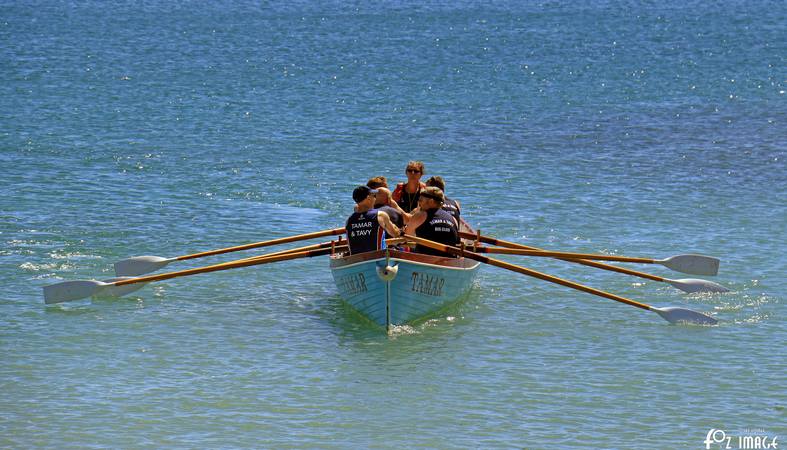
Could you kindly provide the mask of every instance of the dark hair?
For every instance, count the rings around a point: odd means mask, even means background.
[[[387,180],[385,176],[378,176],[369,179],[366,185],[370,188],[375,189],[382,187],[388,187]]]
[[[427,180],[425,184],[428,186],[432,186],[440,188],[443,191],[445,191],[445,183],[441,176],[432,176]]]
[[[362,185],[357,187],[353,190],[352,195],[353,199],[357,204],[365,200],[373,191],[367,186]]]

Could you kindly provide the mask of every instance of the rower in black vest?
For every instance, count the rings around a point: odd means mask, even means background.
[[[407,225],[407,233],[413,233],[419,237],[448,245],[455,246],[459,244],[458,224],[451,214],[441,208],[444,198],[443,191],[436,187],[428,187],[421,190],[419,202],[419,212],[412,216]],[[415,252],[444,256],[450,255],[422,246],[417,246]]]
[[[459,236],[454,218],[445,209],[436,208],[425,210],[426,216],[425,222],[415,229],[415,236],[448,245],[455,246],[459,244]],[[421,253],[439,255],[445,256],[446,254],[428,247],[418,245],[414,251]]]
[[[355,254],[378,250],[385,248],[385,232],[394,237],[400,235],[400,230],[391,221],[389,217],[385,212],[373,209],[376,191],[370,189],[366,186],[359,186],[353,192],[353,199],[357,202],[356,210],[347,220],[345,228],[347,233],[350,254]]]
[[[458,201],[451,199],[444,195],[444,201],[441,208],[447,211],[456,219],[457,223],[461,223],[460,215],[461,211],[460,206]],[[426,182],[426,186],[433,186],[438,188],[445,193],[445,183],[441,176],[431,176]]]
[[[460,210],[458,202],[447,197],[445,197],[445,200],[442,206],[442,209],[448,212],[452,216],[456,219],[457,223],[461,223],[460,218]]]
[[[345,228],[347,233],[349,246],[351,254],[355,254],[378,250],[384,248],[384,229],[379,225],[378,216],[378,210],[373,209],[363,212],[354,212],[347,220]]]
[[[391,198],[390,190],[384,187],[380,187],[376,189],[377,191],[374,208],[386,212],[389,216],[392,222],[399,228],[403,227],[404,223],[404,219],[398,210],[388,205]]]

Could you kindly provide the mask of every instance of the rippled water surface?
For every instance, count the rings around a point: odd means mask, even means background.
[[[0,8],[0,448],[53,448],[398,448],[702,448],[709,429],[785,436],[785,326],[787,207],[785,68],[787,9],[782,1],[744,2],[428,2],[291,2],[275,5],[246,2],[10,2]],[[408,159],[424,160],[428,173],[445,177],[448,195],[462,201],[464,216],[485,234],[543,248],[663,258],[682,253],[702,253],[722,258],[718,282],[732,290],[724,294],[684,294],[668,285],[549,260],[510,256],[504,259],[657,306],[680,306],[708,313],[721,321],[716,327],[672,326],[651,312],[485,266],[470,297],[429,321],[386,334],[358,317],[340,299],[323,257],[163,281],[121,299],[97,298],[45,307],[41,287],[63,280],[111,278],[113,261],[136,255],[172,256],[341,226],[352,208],[351,189],[375,174],[400,182]],[[170,265],[174,270],[234,259],[232,254]],[[690,278],[659,266],[632,266],[669,278]]]

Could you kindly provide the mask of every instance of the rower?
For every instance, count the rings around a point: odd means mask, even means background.
[[[445,199],[443,191],[437,187],[431,186],[421,190],[419,194],[418,210],[412,217],[406,227],[407,233],[414,234],[419,237],[447,245],[455,246],[459,244],[458,223],[450,213],[441,208]],[[420,253],[444,256],[448,255],[428,247],[417,245],[415,251]]]
[[[377,176],[369,179],[366,184],[369,188],[373,189],[377,189],[381,187],[389,188],[388,187],[388,185],[387,180],[385,176]]]
[[[345,228],[347,233],[350,254],[355,254],[378,250],[386,248],[384,230],[389,236],[396,237],[400,236],[400,229],[392,223],[386,212],[373,209],[375,198],[377,191],[364,186],[357,186],[353,192],[353,199],[356,203],[355,211],[347,220]]]
[[[371,189],[376,189],[377,191],[374,209],[385,211],[397,227],[402,228],[405,223],[409,220],[411,214],[405,212],[392,197],[391,191],[388,188],[386,177],[382,176],[378,176],[369,179],[366,185]]]
[[[457,223],[461,223],[460,215],[461,213],[460,205],[458,201],[449,198],[445,195],[444,202],[441,208],[447,211],[456,219]],[[426,186],[432,186],[437,187],[445,193],[445,183],[441,176],[431,176],[426,182]]]
[[[374,209],[385,212],[390,218],[393,223],[399,228],[403,227],[404,223],[403,214],[407,214],[393,202],[392,202],[390,190],[385,187],[380,187],[375,190],[377,191],[375,199]],[[389,205],[395,205],[395,208]],[[396,237],[394,236],[389,236],[390,237]]]

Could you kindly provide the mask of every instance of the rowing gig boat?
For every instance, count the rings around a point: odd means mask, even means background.
[[[387,249],[353,255],[338,254],[331,256],[330,267],[339,293],[346,302],[365,317],[389,330],[394,326],[407,324],[427,318],[467,295],[471,288],[480,263],[472,259],[437,256]]]

